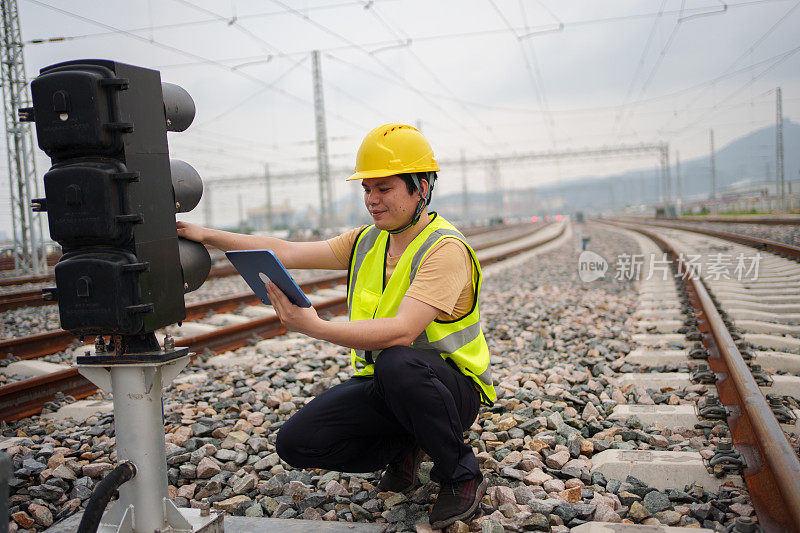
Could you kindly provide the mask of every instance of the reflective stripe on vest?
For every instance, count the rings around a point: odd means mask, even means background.
[[[414,348],[433,351],[455,364],[461,372],[472,378],[481,392],[483,403],[492,403],[497,397],[492,383],[488,348],[479,323],[479,298],[481,283],[481,269],[474,252],[459,231],[436,213],[432,213],[430,223],[408,246],[400,258],[391,277],[384,283],[386,256],[388,252],[388,233],[371,226],[360,233],[354,247],[348,274],[348,307],[350,320],[357,320],[395,316],[402,300],[415,277],[420,265],[429,251],[445,238],[454,238],[463,242],[469,253],[472,261],[474,299],[472,309],[464,316],[452,321],[434,320],[412,344]],[[373,375],[374,363],[381,351],[366,352],[361,350],[351,350],[351,359],[357,375]]]

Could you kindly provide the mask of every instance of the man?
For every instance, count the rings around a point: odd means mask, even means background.
[[[266,286],[278,317],[287,329],[351,348],[351,359],[356,372],[352,378],[320,394],[284,423],[277,436],[276,449],[282,460],[297,468],[318,468],[350,472],[369,472],[386,467],[377,489],[400,492],[414,488],[423,451],[435,461],[430,478],[440,483],[440,492],[430,515],[431,526],[439,529],[474,515],[487,485],[472,449],[464,442],[463,433],[475,420],[480,403],[491,404],[496,398],[489,369],[489,354],[479,321],[480,266],[475,255],[458,230],[437,214],[426,212],[439,168],[428,141],[416,128],[401,124],[387,124],[369,132],[358,151],[355,173],[348,180],[361,179],[366,206],[375,223],[323,242],[289,242],[269,237],[245,236],[179,223],[179,235],[225,249],[271,248],[287,268],[348,269],[348,294],[349,322],[322,321],[314,309],[294,306],[272,282]]]

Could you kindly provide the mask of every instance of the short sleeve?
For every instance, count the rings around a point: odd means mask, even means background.
[[[335,256],[342,266],[346,268],[348,267],[354,244],[359,234],[366,226],[362,226],[332,238],[326,241],[329,245]]]
[[[460,317],[467,313],[471,307],[471,302],[474,297],[472,283],[472,260],[464,244],[459,240],[452,238],[446,238],[436,245],[428,254],[421,264],[417,273],[406,295],[429,305],[441,311],[437,319],[448,320]]]

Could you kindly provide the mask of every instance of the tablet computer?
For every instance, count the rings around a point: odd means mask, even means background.
[[[311,307],[311,303],[286,269],[271,250],[267,249],[260,250],[241,250],[225,252],[228,258],[256,295],[264,304],[271,305],[265,286],[267,282],[272,281],[288,298],[294,304],[300,307]]]

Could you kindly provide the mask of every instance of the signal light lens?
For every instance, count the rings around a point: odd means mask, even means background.
[[[181,132],[186,130],[190,126],[194,119],[196,110],[193,100],[187,91],[178,85],[162,82],[162,91],[167,130],[174,132]]]
[[[203,190],[203,185],[201,177],[195,169],[187,163],[181,160],[171,159],[170,164],[171,179],[173,188],[176,212],[188,212],[195,208],[198,204],[202,196]]]
[[[178,238],[178,244],[181,268],[183,272],[184,288],[184,293],[188,293],[197,289],[201,286],[208,276],[211,266],[211,259],[208,251],[203,244],[182,238]]]

